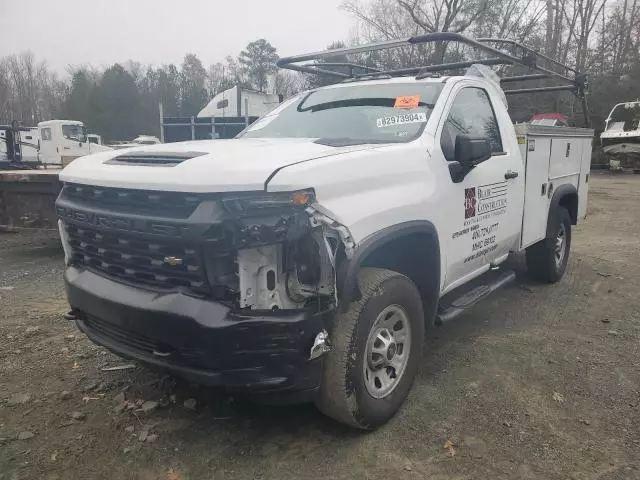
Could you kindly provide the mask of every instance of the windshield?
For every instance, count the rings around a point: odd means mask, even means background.
[[[65,125],[62,125],[62,130],[64,138],[71,140],[77,141],[83,143],[87,141],[87,137],[86,130],[85,126],[80,124],[69,124]]]
[[[608,130],[619,130],[621,129],[625,131],[635,130],[639,128],[640,120],[640,102],[631,102],[617,105],[612,111],[610,115],[610,121],[608,124]]]
[[[345,144],[371,143],[407,142],[414,139],[422,132],[442,88],[441,84],[396,84],[378,85],[357,85],[324,89],[308,92],[282,105],[253,124],[240,136],[252,138],[266,137],[287,138],[317,138],[329,141],[339,141]]]

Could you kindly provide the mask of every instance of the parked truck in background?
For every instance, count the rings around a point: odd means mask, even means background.
[[[50,120],[38,123],[38,127],[33,127],[10,125],[0,126],[0,170],[8,167],[10,163],[15,167],[34,168],[41,167],[61,167],[82,156],[112,149],[102,145],[101,136],[94,134],[88,135],[84,125],[81,121],[59,120]],[[8,155],[7,144],[8,133],[13,141],[11,147],[11,154]]]
[[[162,143],[157,137],[149,135],[139,135],[131,141],[127,142],[121,142],[113,143],[109,146],[114,149],[121,149],[134,147],[138,147],[144,145],[153,145]]]
[[[60,233],[65,251],[65,280],[71,317],[90,339],[120,355],[193,381],[273,401],[314,401],[325,414],[358,429],[374,429],[392,418],[407,396],[419,366],[426,327],[450,321],[516,277],[505,263],[512,252],[525,252],[529,274],[540,282],[559,282],[567,267],[573,227],[585,217],[593,130],[512,124],[501,84],[488,69],[471,61],[384,73],[363,65],[341,83],[305,92],[279,105],[234,140],[190,142],[150,146],[124,152],[102,152],[71,163],[59,176],[64,185],[57,202]],[[459,34],[438,34],[280,60],[281,67],[327,75],[327,64],[299,62],[399,46],[452,40],[486,52],[509,64],[532,65],[530,49],[521,58]],[[583,78],[575,71],[575,77],[559,76],[568,88],[583,93]],[[431,72],[471,66],[467,75],[441,77]]]
[[[57,223],[54,204],[61,187],[57,177],[61,167],[82,156],[101,151],[112,150],[102,145],[98,135],[96,143],[91,142],[83,123],[78,121],[60,120],[51,120],[39,123],[37,127],[24,127],[16,124],[0,126],[0,230],[37,229],[55,229]]]
[[[97,145],[103,145],[103,143],[101,135],[95,134],[87,134],[87,139],[89,143]]]
[[[38,123],[40,147],[39,150],[39,158],[41,163],[46,166],[64,166],[79,157],[93,153],[111,150],[109,147],[96,143],[90,142],[88,137],[86,128],[83,123],[79,121],[63,120],[51,120]]]

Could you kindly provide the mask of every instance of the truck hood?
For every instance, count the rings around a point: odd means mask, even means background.
[[[107,187],[190,192],[220,192],[264,190],[266,182],[273,173],[284,167],[306,161],[382,147],[374,144],[343,146],[330,146],[314,143],[314,139],[279,139],[249,138],[242,139],[198,141],[164,144],[103,152],[79,158],[63,169],[60,175],[61,181]],[[195,156],[170,165],[150,162],[143,164],[129,164],[117,162],[119,157],[132,153],[182,157]]]

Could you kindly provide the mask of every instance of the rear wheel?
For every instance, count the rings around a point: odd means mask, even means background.
[[[325,356],[324,375],[320,395],[316,403],[320,410],[329,416],[343,423],[361,429],[373,429],[387,422],[398,410],[406,398],[413,382],[421,356],[425,325],[421,297],[414,283],[403,275],[389,270],[366,268],[361,270],[358,280],[362,296],[360,300],[351,303],[347,312],[336,315],[332,335],[333,349]]]
[[[571,239],[571,219],[569,213],[565,207],[559,207],[550,213],[551,233],[549,237],[531,246],[526,249],[526,260],[528,272],[534,279],[550,283],[554,283],[560,280],[564,274],[567,264],[570,251]]]

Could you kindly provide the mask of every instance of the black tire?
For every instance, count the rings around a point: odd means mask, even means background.
[[[404,402],[412,385],[421,358],[425,327],[422,300],[417,288],[409,278],[394,271],[372,268],[363,268],[358,275],[359,287],[362,295],[361,299],[350,304],[347,312],[336,314],[331,336],[333,349],[326,354],[324,361],[323,381],[316,405],[325,414],[345,424],[359,429],[372,430],[382,425],[392,418]],[[410,329],[409,350],[403,372],[392,390],[384,398],[376,398],[370,394],[365,383],[365,368],[367,344],[372,328],[382,310],[398,306],[405,312]]]
[[[551,222],[550,236],[526,249],[526,262],[529,275],[535,280],[550,283],[558,282],[564,274],[568,261],[571,243],[571,219],[569,213],[565,207],[558,207],[551,212],[549,221]],[[564,252],[560,261],[557,260],[556,240],[563,229],[565,238]]]

